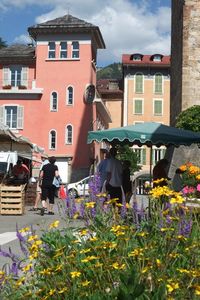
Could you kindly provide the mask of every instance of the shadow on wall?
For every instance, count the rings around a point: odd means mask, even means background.
[[[82,118],[80,121],[79,133],[77,139],[77,143],[72,163],[72,169],[70,182],[74,182],[83,178],[89,175],[89,171],[91,166],[93,162],[93,147],[91,144],[87,145],[87,139],[88,131],[93,130],[93,126],[92,122],[93,116],[93,104],[84,104],[85,106],[83,113]],[[84,99],[81,100],[84,101]]]

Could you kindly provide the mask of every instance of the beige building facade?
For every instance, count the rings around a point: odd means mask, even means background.
[[[103,102],[107,108],[110,113],[111,117],[111,121],[112,122],[108,123],[108,128],[114,128],[123,126],[123,85],[122,80],[114,79],[99,79],[97,82],[97,90],[99,93]]]
[[[170,56],[166,56],[159,54],[152,55],[132,54],[125,54],[122,56],[122,60],[124,79],[124,90],[123,113],[123,126],[144,122],[158,122],[164,124],[169,125],[170,115]],[[149,150],[145,146],[139,147],[134,146],[133,149],[138,154],[141,165],[143,169],[149,169],[150,155]],[[158,148],[154,147],[152,154],[153,165],[164,156],[165,148],[163,147]]]

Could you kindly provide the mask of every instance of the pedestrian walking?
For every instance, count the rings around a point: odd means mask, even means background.
[[[116,148],[111,148],[109,152],[110,156],[110,160],[109,158],[108,161],[106,169],[107,173],[106,188],[107,191],[110,195],[110,199],[117,199],[118,203],[122,203],[122,176],[123,170],[121,161],[116,158],[117,152]]]
[[[49,200],[49,210],[48,214],[50,215],[54,215],[53,209],[55,194],[56,187],[53,183],[58,177],[59,179],[58,167],[55,165],[56,159],[53,155],[52,157],[49,157],[49,163],[43,166],[40,175],[40,183],[42,191],[41,197],[42,203],[41,215],[44,215],[46,204],[47,197]]]

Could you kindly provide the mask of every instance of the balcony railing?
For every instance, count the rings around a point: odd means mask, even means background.
[[[42,94],[43,92],[43,88],[37,88],[36,85],[36,81],[34,80],[28,80],[30,81],[22,82],[19,81],[15,82],[10,81],[4,82],[0,82],[0,93],[5,93],[3,94],[10,93],[24,93],[26,94],[31,93]]]

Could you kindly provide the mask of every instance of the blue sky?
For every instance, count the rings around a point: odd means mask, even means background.
[[[44,22],[69,13],[74,16],[99,26],[103,36],[107,49],[98,51],[98,58],[97,62],[98,66],[104,66],[114,62],[119,62],[123,53],[134,53],[139,52],[145,54],[151,54],[155,53],[170,54],[170,44],[171,0],[73,0],[69,1],[59,0],[0,0],[0,37],[9,44],[18,43],[28,43],[28,37],[27,28],[32,25]]]

